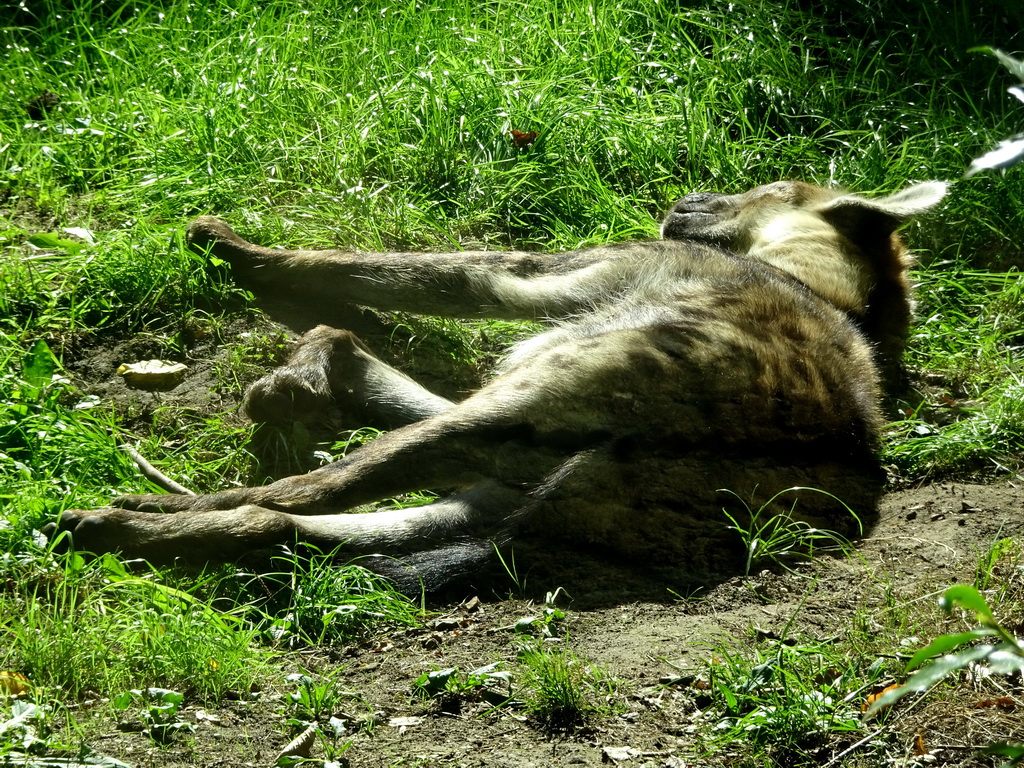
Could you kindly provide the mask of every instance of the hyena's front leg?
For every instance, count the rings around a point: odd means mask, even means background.
[[[169,564],[177,560],[197,564],[232,561],[239,558],[249,551],[268,548],[295,540],[295,525],[287,514],[248,505],[214,511],[159,515],[113,507],[94,510],[66,510],[57,522],[47,525],[42,531],[52,540],[62,535],[70,537],[57,543],[83,551],[95,553],[119,552],[130,558],[143,558],[157,565]]]
[[[192,247],[231,263],[236,279],[259,294],[305,305],[324,301],[446,317],[524,319],[561,318],[594,308],[616,294],[635,272],[636,249],[658,251],[648,255],[658,262],[661,250],[675,246],[658,243],[635,244],[630,252],[612,246],[552,255],[525,252],[391,253],[355,253],[336,250],[277,250],[246,242],[221,220],[203,216],[191,223],[187,237]]]
[[[454,403],[427,390],[377,357],[351,332],[319,325],[303,336],[287,363],[253,384],[245,395],[243,409],[252,420],[258,422],[274,422],[317,417],[334,403],[361,424],[392,428],[424,419],[449,409]]]

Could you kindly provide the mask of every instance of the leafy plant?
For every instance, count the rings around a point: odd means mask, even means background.
[[[49,732],[48,717],[48,707],[24,700],[13,700],[10,706],[10,716],[5,720],[0,718],[0,756],[6,754],[5,747],[36,754],[47,746],[46,738]]]
[[[147,688],[128,691],[114,697],[111,702],[113,708],[118,711],[124,711],[135,705],[141,704],[138,714],[142,725],[141,732],[157,743],[166,744],[182,733],[192,733],[195,729],[195,724],[184,722],[180,717],[180,709],[184,698],[182,694],[171,690],[159,688]]]
[[[308,673],[291,673],[285,678],[287,682],[294,683],[298,686],[296,691],[287,696],[293,707],[293,716],[305,724],[325,719],[333,713],[336,705],[348,695],[339,688],[333,675],[316,682]]]
[[[565,612],[555,604],[563,592],[561,586],[553,592],[547,592],[540,614],[521,617],[513,626],[513,631],[521,635],[538,633],[544,639],[557,639],[557,630],[559,625],[565,617]]]
[[[998,622],[984,597],[971,585],[958,585],[945,591],[940,600],[940,606],[949,613],[958,605],[973,614],[979,623],[978,627],[970,631],[940,636],[913,655],[907,664],[907,671],[916,670],[903,685],[887,691],[874,701],[866,714],[873,715],[908,695],[927,691],[941,681],[974,665],[984,664],[992,673],[1006,675],[1024,673],[1024,645]],[[985,753],[1009,758],[1007,766],[1017,765],[1024,761],[1024,745],[1003,742],[987,746]],[[995,638],[998,642],[975,642]]]
[[[974,585],[978,590],[983,591],[987,589],[992,585],[997,567],[1007,558],[1021,550],[1018,544],[1013,538],[999,538],[989,547],[979,555],[975,571],[975,581]]]
[[[719,709],[706,711],[705,719],[711,732],[709,740],[716,750],[728,745],[748,749],[769,759],[775,765],[820,765],[820,751],[831,739],[858,734],[861,729],[859,712],[853,702],[868,681],[880,674],[874,666],[865,673],[824,646],[781,642],[747,660],[724,647],[716,648],[713,661],[707,667],[710,694]]]
[[[342,705],[359,699],[356,693],[341,689],[336,678],[343,671],[339,667],[331,674],[315,677],[305,671],[286,675],[286,682],[296,684],[296,690],[288,694],[285,721],[290,735],[298,734],[281,754],[276,764],[282,766],[296,765],[305,762],[314,741],[318,736],[327,758],[322,764],[329,766],[347,765],[344,760],[333,762],[345,753],[352,744],[351,739],[343,739],[357,719],[344,711]],[[360,727],[368,727],[369,719],[365,719],[359,723]]]
[[[423,674],[413,683],[412,690],[415,695],[422,698],[441,698],[444,706],[451,700],[460,702],[465,699],[482,700],[493,707],[500,707],[514,702],[512,688],[512,675],[502,669],[502,662],[495,662],[465,673],[455,668],[436,669]]]
[[[1011,167],[1024,160],[1024,133],[1012,138],[1001,141],[996,148],[973,160],[964,177],[969,177],[987,169],[997,169],[1004,170]],[[988,52],[997,58],[1004,67],[1017,78],[1020,84],[1009,88],[1007,92],[1024,102],[1024,61],[1018,60],[1000,50],[992,48],[979,48],[974,50]]]

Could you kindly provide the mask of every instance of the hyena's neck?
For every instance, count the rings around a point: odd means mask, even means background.
[[[798,213],[791,216],[781,216],[763,229],[747,253],[748,258],[764,262],[798,279],[812,291],[842,311],[858,316],[865,313],[874,277],[863,253],[831,226],[816,216]]]

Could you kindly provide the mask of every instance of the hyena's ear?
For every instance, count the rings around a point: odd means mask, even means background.
[[[841,231],[856,240],[874,236],[888,237],[894,230],[913,217],[925,212],[939,203],[946,194],[948,186],[945,182],[927,182],[913,185],[897,193],[881,198],[865,198],[855,195],[843,195],[826,202],[816,208],[817,212]]]

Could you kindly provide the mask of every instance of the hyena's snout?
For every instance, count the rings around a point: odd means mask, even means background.
[[[662,224],[662,237],[666,239],[691,239],[696,240],[717,239],[708,237],[723,220],[729,217],[734,207],[732,196],[703,192],[688,195],[677,201],[667,213]]]
[[[728,208],[728,196],[718,193],[699,192],[687,195],[676,202],[674,206],[670,209],[670,213],[684,214],[689,213],[700,213],[719,214]]]

